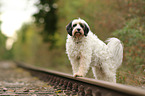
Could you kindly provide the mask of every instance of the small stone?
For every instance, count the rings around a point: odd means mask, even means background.
[[[34,90],[29,90],[29,92],[33,93],[37,91]]]
[[[29,92],[29,89],[27,89],[22,92]]]
[[[3,88],[3,90],[4,92],[8,90],[7,88]]]

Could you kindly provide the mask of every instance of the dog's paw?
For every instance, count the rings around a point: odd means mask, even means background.
[[[77,73],[76,73],[72,76],[77,77],[83,77],[81,74]]]

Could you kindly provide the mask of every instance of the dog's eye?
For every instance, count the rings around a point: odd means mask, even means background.
[[[80,25],[83,29],[84,27],[84,26],[81,22]]]
[[[73,27],[77,26],[77,24],[74,24]]]

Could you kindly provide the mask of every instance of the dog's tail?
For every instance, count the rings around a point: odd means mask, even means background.
[[[110,38],[105,42],[109,42],[108,43],[107,45],[110,51],[113,55],[113,58],[115,62],[115,66],[113,66],[117,69],[121,64],[123,59],[123,45],[119,39],[115,38]]]

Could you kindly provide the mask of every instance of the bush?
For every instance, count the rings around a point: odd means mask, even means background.
[[[135,85],[140,85],[144,83],[144,73],[145,63],[144,59],[145,55],[145,49],[144,51],[145,46],[144,41],[145,43],[145,25],[143,24],[141,24],[141,19],[137,18],[135,18],[126,23],[125,27],[121,29],[114,32],[113,35],[113,36],[117,37],[123,42],[124,46],[124,58],[122,66],[119,70],[118,74],[117,75],[119,84],[120,83]]]

